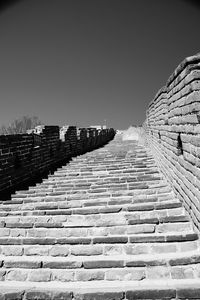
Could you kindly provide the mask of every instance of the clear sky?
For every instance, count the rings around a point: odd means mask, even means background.
[[[176,67],[184,58],[200,51],[200,40],[199,36],[200,22],[200,8],[196,5],[197,1],[175,0],[21,0],[1,10],[0,19],[0,125],[7,123],[23,115],[36,115],[46,124],[53,125],[62,125],[67,124],[81,126],[104,124],[105,119],[108,126],[117,129],[125,129],[131,125],[142,124],[145,118],[145,111],[148,104]]]

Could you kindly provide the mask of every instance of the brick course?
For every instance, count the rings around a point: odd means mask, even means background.
[[[146,119],[143,125],[145,133],[145,139],[146,143],[151,149],[155,159],[161,170],[171,185],[176,195],[182,202],[189,213],[197,229],[200,230],[200,207],[199,203],[200,195],[200,172],[199,168],[200,164],[200,73],[199,69],[200,65],[200,54],[198,54],[187,58],[178,66],[168,80],[165,86],[159,90],[157,94],[150,104],[146,113]]]

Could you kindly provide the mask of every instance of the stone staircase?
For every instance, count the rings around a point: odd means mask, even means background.
[[[68,164],[59,169],[41,183],[24,191],[17,191],[10,201],[0,203],[0,299],[19,299],[23,300],[44,299],[58,300],[64,299],[69,300],[160,299],[200,299],[200,262],[199,239],[185,210],[156,166],[150,151],[138,145],[136,141],[122,141],[120,135],[116,135],[115,139],[103,148],[94,151],[75,158]]]

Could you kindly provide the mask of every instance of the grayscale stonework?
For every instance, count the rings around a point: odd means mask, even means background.
[[[1,201],[0,206],[0,299],[34,300],[38,299],[59,300],[102,300],[171,299],[175,300],[188,299],[200,299],[200,290],[199,195],[199,147],[200,129],[198,112],[199,108],[199,74],[200,56],[196,55],[185,60],[175,71],[168,81],[166,87],[161,90],[150,104],[143,129],[137,128],[131,140],[131,129],[124,136],[120,131],[115,135],[114,129],[78,129],[68,126],[60,142],[58,127],[55,135],[44,133],[45,126],[36,138],[33,134],[34,149],[31,156],[38,155],[37,166],[42,166],[45,158],[45,168],[49,169],[51,164],[67,153],[72,159],[40,182],[24,190],[18,190],[9,201]],[[18,159],[15,163],[15,172],[10,174],[10,188],[15,185],[15,174],[20,181],[23,168],[30,177],[29,169],[23,166],[22,154],[18,151]],[[8,142],[9,137],[0,137],[1,141],[6,141],[9,151],[1,151],[2,159],[13,149]],[[27,146],[28,152],[33,143],[29,141]],[[23,136],[25,142],[31,134]],[[3,177],[7,180],[5,171]]]

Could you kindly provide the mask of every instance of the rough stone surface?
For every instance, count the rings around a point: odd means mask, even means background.
[[[117,134],[114,140],[104,147],[73,158],[70,162],[51,174],[39,184],[32,186],[27,190],[18,191],[9,202],[0,203],[0,213],[0,220],[2,236],[0,238],[0,293],[5,288],[14,287],[13,293],[18,293],[21,300],[34,299],[65,299],[76,300],[103,299],[111,300],[118,299],[122,300],[129,299],[181,299],[181,292],[188,282],[190,290],[195,282],[200,284],[200,261],[198,236],[193,227],[192,222],[180,200],[176,196],[169,184],[160,171],[151,152],[137,141],[122,141],[121,135]],[[193,298],[197,297],[194,291]]]
[[[200,209],[199,204],[200,190],[200,186],[199,182],[200,178],[200,162],[199,158],[200,150],[200,123],[199,113],[200,111],[200,104],[199,106],[200,93],[199,89],[196,90],[200,78],[199,65],[199,55],[195,55],[193,62],[187,58],[178,67],[167,82],[165,86],[161,89],[150,103],[147,112],[147,117],[143,125],[143,141],[150,149],[160,169],[171,185],[177,197],[184,205],[198,230],[200,229]]]

